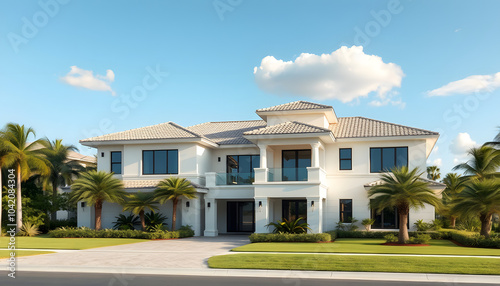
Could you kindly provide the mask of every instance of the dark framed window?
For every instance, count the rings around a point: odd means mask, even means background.
[[[160,174],[178,174],[178,150],[143,150],[143,175]]]
[[[398,229],[399,227],[399,215],[398,211],[396,207],[392,208],[388,208],[384,209],[379,215],[376,210],[372,209],[371,212],[371,218],[375,220],[374,224],[370,227],[373,229]],[[407,227],[409,224],[409,214],[408,216]]]
[[[254,168],[260,168],[260,155],[227,155],[227,184],[251,184],[254,180]]]
[[[340,148],[339,151],[339,169],[342,170],[352,170],[352,149],[350,148]]]
[[[307,224],[307,200],[282,200],[282,218],[291,221],[295,220],[299,218],[303,218],[304,219],[300,222],[306,222]]]
[[[388,172],[391,168],[397,167],[408,166],[408,147],[386,147],[382,148],[370,148],[370,173]]]
[[[351,223],[352,221],[353,216],[352,207],[352,199],[341,199],[339,200],[340,208],[340,215],[339,217],[341,222],[347,223]]]
[[[112,151],[111,154],[111,172],[115,173],[116,174],[122,174],[122,152],[120,151]]]
[[[282,150],[282,181],[307,181],[308,178],[307,173],[307,167],[311,167],[311,150]]]

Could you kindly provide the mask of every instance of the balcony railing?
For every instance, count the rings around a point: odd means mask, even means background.
[[[271,182],[295,181],[308,181],[308,171],[306,167],[302,167],[304,168],[270,168],[269,170],[268,177],[268,181]]]
[[[216,182],[215,180],[216,185],[251,185],[254,181],[254,173],[217,173],[216,176]]]

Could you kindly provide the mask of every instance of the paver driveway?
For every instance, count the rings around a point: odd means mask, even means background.
[[[84,250],[66,251],[57,253],[23,257],[18,258],[18,265],[24,265],[32,267],[65,267],[69,266],[94,267],[122,267],[145,268],[207,268],[207,259],[212,256],[228,253],[231,249],[249,243],[248,236],[236,235],[228,235],[216,237],[197,237],[169,240],[156,240],[152,241]],[[6,259],[0,260],[0,265],[6,263]]]

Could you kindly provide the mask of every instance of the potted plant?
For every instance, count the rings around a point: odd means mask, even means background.
[[[367,218],[362,220],[362,224],[365,228],[366,231],[369,231],[371,227],[372,223],[373,225],[375,221],[375,219],[374,219]]]

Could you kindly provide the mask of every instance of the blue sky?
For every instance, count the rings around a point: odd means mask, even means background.
[[[338,116],[362,116],[441,132],[437,150],[428,161],[441,165],[442,172],[448,172],[457,162],[465,160],[464,153],[469,147],[492,139],[498,133],[500,97],[500,42],[498,38],[500,1],[284,1],[215,0],[203,1],[93,1],[43,0],[38,1],[2,1],[0,12],[0,89],[1,103],[0,124],[14,122],[33,127],[39,137],[62,138],[64,143],[77,145],[83,154],[93,154],[95,150],[79,145],[78,140],[99,134],[120,131],[170,121],[186,126],[208,121],[257,119],[255,109],[298,100],[306,100],[332,105]]]

